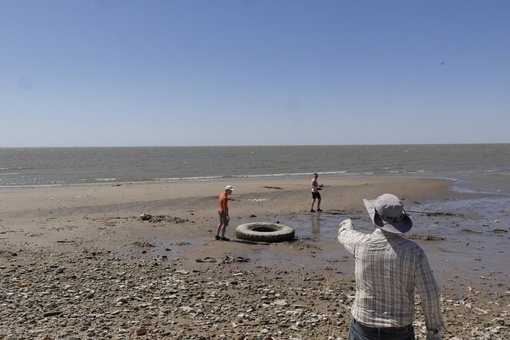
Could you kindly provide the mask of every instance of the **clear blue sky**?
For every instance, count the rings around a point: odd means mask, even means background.
[[[510,143],[510,0],[377,1],[307,0],[94,0],[5,0],[0,3],[0,147],[95,146],[284,145],[353,144]]]

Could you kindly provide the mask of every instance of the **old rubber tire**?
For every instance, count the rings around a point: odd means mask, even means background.
[[[282,224],[262,222],[255,222],[251,223],[248,223],[237,226],[235,231],[236,235],[236,238],[241,239],[253,241],[272,242],[279,242],[293,240],[295,235],[294,229],[288,226]]]

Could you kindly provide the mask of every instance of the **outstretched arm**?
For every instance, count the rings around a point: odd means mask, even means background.
[[[424,253],[417,265],[415,274],[416,284],[422,303],[422,311],[424,315],[427,332],[426,340],[440,340],[441,338],[440,332],[445,328],[444,322],[440,307],[440,299],[439,288],[429,265],[428,260]]]
[[[355,244],[358,243],[364,239],[371,236],[368,234],[364,234],[354,230],[354,226],[351,219],[346,219],[340,223],[338,234],[338,240],[349,252],[354,253]]]

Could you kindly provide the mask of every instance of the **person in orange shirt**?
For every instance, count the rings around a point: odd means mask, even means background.
[[[228,195],[232,194],[234,189],[231,185],[227,185],[224,192],[221,193],[219,197],[219,204],[218,209],[219,219],[219,223],[217,227],[217,233],[214,239],[218,240],[229,241],[229,239],[225,237],[225,231],[230,221],[228,205]]]

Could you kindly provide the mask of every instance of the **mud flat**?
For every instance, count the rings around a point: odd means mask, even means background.
[[[501,253],[508,242],[508,216],[504,209],[494,208],[499,215],[467,207],[494,205],[477,196],[451,192],[447,181],[418,179],[328,179],[323,192],[323,213],[313,216],[309,211],[310,198],[308,184],[295,180],[233,182],[235,190],[230,203],[232,225],[227,232],[231,242],[215,241],[217,196],[225,186],[223,182],[18,189],[4,189],[0,193],[0,339],[323,339],[346,339],[350,317],[349,311],[354,295],[353,261],[335,239],[335,229],[343,218],[353,218],[356,225],[369,232],[369,224],[361,200],[387,192],[398,194],[410,210],[431,211],[439,214],[411,213],[416,224],[409,236],[425,248],[442,289],[442,303],[448,329],[443,333],[445,339],[509,339],[510,289],[508,285],[508,257]],[[295,226],[298,239],[292,242],[266,243],[236,240],[233,232],[236,225],[254,221],[280,222]],[[424,326],[418,303],[415,327],[418,339],[424,339]]]

